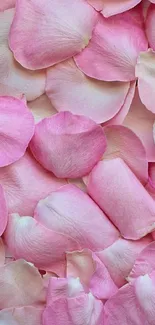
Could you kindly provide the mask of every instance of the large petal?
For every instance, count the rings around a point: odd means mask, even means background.
[[[16,0],[0,0],[0,11],[3,11],[10,8],[14,8],[15,6]]]
[[[126,283],[127,279],[136,259],[139,255],[142,250],[150,243],[152,239],[151,236],[147,236],[137,241],[126,240],[122,238],[118,239],[115,243],[104,250],[100,252],[97,253],[97,255],[104,264],[109,272],[110,275],[113,280],[118,287],[122,286]]]
[[[14,13],[14,9],[10,9],[0,13],[0,63],[1,61],[0,70],[0,80],[1,84],[0,87],[0,91],[1,95],[14,95],[12,92],[14,88],[15,96],[18,92],[25,95],[28,100],[33,100],[43,94],[45,89],[45,73],[43,70],[33,72],[25,69],[21,66],[14,60],[13,55],[8,47],[8,36],[10,27],[13,19]]]
[[[33,117],[31,113],[28,109],[24,102],[16,98],[10,97],[0,97],[0,114],[1,118],[0,123],[0,128],[1,132],[0,137],[0,167],[6,166],[16,161],[21,158],[24,154],[29,143],[33,135],[34,131],[34,121]]]
[[[142,1],[140,0],[103,0],[88,0],[88,3],[92,5],[95,9],[101,11],[104,17],[107,17],[121,13],[130,9],[134,7],[139,3]]]
[[[125,127],[120,125],[118,126],[112,125],[114,126],[108,126],[104,128],[105,136],[106,134],[107,144],[107,148],[104,154],[104,159],[107,158],[111,158],[118,157],[122,158],[143,184],[146,184],[148,180],[148,162],[146,157],[146,153],[142,143],[138,137],[129,129]]]
[[[154,114],[146,109],[146,107],[141,103],[139,96],[138,91],[136,88],[135,96],[132,103],[131,107],[123,123],[123,125],[129,128],[139,137],[143,144],[145,148],[148,161],[155,161],[155,145],[153,139],[153,134],[152,129],[153,131],[153,125],[155,118]]]
[[[124,238],[136,240],[144,236],[155,229],[155,203],[152,197],[148,193],[138,179],[121,158],[115,158],[110,160],[104,160],[98,163],[90,175],[87,180],[87,188],[90,195],[107,215],[114,224],[120,231]]]
[[[146,52],[142,52],[139,56],[136,67],[135,72],[138,79],[138,85],[139,95],[142,102],[146,107],[148,109],[154,113],[155,113],[154,100],[155,102],[155,94],[154,96],[155,89],[154,85],[155,81],[155,52],[154,52],[150,49]]]
[[[38,270],[33,266],[23,260],[19,260],[8,263],[0,268],[0,310],[5,308],[22,306],[36,304],[44,304],[46,296],[43,284],[43,280]]]
[[[69,235],[65,236],[65,235],[55,231],[50,230],[46,228],[39,223],[32,217],[21,217],[17,214],[11,214],[9,218],[8,224],[4,235],[5,241],[9,250],[16,259],[23,258],[29,262],[33,263],[37,267],[42,270],[50,270],[55,273],[55,268],[58,264],[62,264],[65,260],[65,252],[74,250],[81,249],[81,246]]]
[[[155,313],[155,274],[149,275],[141,276],[132,284],[127,285],[123,287],[106,303],[105,308],[105,324],[108,325],[119,325],[117,324],[123,325],[143,325],[141,324],[150,325],[154,325]]]
[[[29,306],[25,306],[25,307],[12,308],[4,309],[0,311],[0,324],[3,325],[42,325],[42,315],[44,308],[38,307]]]
[[[49,117],[57,113],[56,109],[55,109],[46,95],[45,94],[41,96],[40,97],[33,101],[28,102],[28,106],[30,109],[34,117],[36,123],[40,122],[43,119],[47,117]]]
[[[27,2],[27,0],[16,0],[16,11],[10,33],[10,46],[17,61],[25,67],[33,70],[47,67],[55,64],[73,56],[81,51],[88,43],[91,37],[92,31],[97,19],[98,13],[84,0],[59,0],[61,1],[53,0],[34,0]],[[35,27],[39,24],[39,30]]]
[[[2,235],[6,227],[8,219],[8,208],[6,202],[6,196],[2,186],[0,184],[0,236]]]
[[[34,156],[41,165],[48,170],[53,172],[55,176],[62,178],[78,178],[84,176],[90,172],[97,162],[101,159],[106,147],[106,139],[102,128],[92,120],[82,115],[74,115],[69,112],[61,112],[49,118],[47,118],[38,123],[35,128],[35,133],[30,144],[30,148]]]
[[[89,76],[100,80],[111,81],[129,81],[135,79],[135,67],[139,53],[148,49],[147,41],[143,27],[143,15],[139,6],[129,11],[109,18],[104,18],[101,14],[94,30],[92,38],[86,48],[79,54],[75,56],[75,62],[82,71]]]
[[[113,117],[121,108],[123,105],[126,97],[129,90],[130,84],[128,83],[121,83],[117,82],[109,83],[93,79],[88,77],[81,72],[77,67],[72,59],[70,59],[52,67],[47,70],[46,92],[51,101],[54,106],[59,112],[67,110],[75,114],[82,114],[91,118],[98,123],[101,123],[106,121]]]
[[[10,213],[15,212],[25,215],[29,215],[33,214],[36,205],[40,199],[44,198],[53,191],[57,189],[66,183],[66,181],[58,179],[50,173],[43,169],[37,161],[33,157],[33,156],[27,151],[21,159],[7,167],[0,168],[0,182],[5,190],[6,200],[8,205],[8,209]]]
[[[89,248],[93,251],[103,249],[111,244],[118,238],[119,234],[117,230],[108,219],[100,209],[87,194],[82,191],[74,185],[68,184],[53,192],[50,196],[45,199],[40,201],[37,206],[35,210],[34,216],[36,220],[46,227],[54,231],[62,233],[66,235],[66,236],[70,235],[79,243],[82,248]]]

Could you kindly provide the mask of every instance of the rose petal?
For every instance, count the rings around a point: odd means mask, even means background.
[[[0,267],[4,265],[5,261],[5,246],[4,246],[2,238],[0,238]]]
[[[0,184],[0,236],[2,235],[6,227],[8,219],[8,207],[7,207],[5,194],[3,190],[3,188]]]
[[[73,56],[81,51],[88,43],[98,16],[96,11],[90,6],[89,6],[85,0],[72,0],[62,1],[53,0],[51,4],[51,0],[33,0],[27,3],[27,0],[16,0],[16,11],[12,26],[11,27],[9,44],[17,61],[25,67],[33,70],[47,67],[55,64]],[[39,31],[36,27],[39,23]]]
[[[79,54],[75,56],[75,62],[82,71],[89,76],[100,80],[111,81],[130,81],[135,79],[135,67],[139,53],[143,51],[147,50],[148,46],[143,27],[143,17],[141,9],[139,6],[129,11],[109,18],[105,18],[100,15],[98,22],[94,30],[92,38],[86,48]]]
[[[38,270],[33,266],[23,260],[17,260],[19,261],[14,261],[0,267],[0,309],[12,307],[43,303],[45,302],[45,293],[43,285],[43,281],[41,276]]]
[[[104,17],[108,17],[113,15],[121,13],[130,9],[137,5],[137,4],[141,2],[141,0],[109,0],[88,0],[88,3],[92,5],[95,9],[101,11]]]
[[[155,229],[155,202],[122,159],[118,158],[116,158],[109,160],[104,160],[98,163],[88,178],[87,183],[87,188],[90,195],[106,214],[119,230],[124,238],[136,240],[146,235]]]
[[[28,306],[24,307],[4,309],[0,311],[0,324],[5,325],[27,325],[27,321],[29,325],[42,325],[42,317],[43,308],[38,308],[31,306]]]
[[[47,70],[46,92],[54,106],[59,112],[67,110],[75,114],[82,114],[91,118],[98,123],[104,122],[111,118],[119,111],[122,106],[124,102],[129,89],[130,83],[118,83],[120,82],[109,83],[89,78],[82,73],[77,67],[72,59],[70,59],[52,67]]]
[[[101,158],[105,150],[106,145],[106,141],[104,133],[101,127],[92,120],[84,116],[73,115],[71,112],[61,112],[49,118],[46,118],[36,125],[34,136],[30,144],[30,148],[34,156],[41,165],[48,170],[53,172],[55,176],[62,178],[76,178],[81,177],[89,173],[95,165]]]
[[[43,119],[47,117],[49,117],[57,113],[56,109],[53,107],[50,101],[46,95],[44,94],[35,100],[30,102],[28,102],[28,106],[30,109],[34,117],[36,123],[40,122]]]
[[[141,102],[139,97],[138,90],[136,90],[134,99],[131,106],[128,114],[125,119],[123,123],[124,125],[125,126],[129,128],[139,137],[143,144],[145,148],[148,161],[155,161],[155,145],[153,139],[153,132],[152,134],[153,125],[155,118],[154,114],[146,109],[146,108]]]
[[[154,4],[150,4],[150,5],[147,12],[146,20],[145,24],[146,28],[146,34],[148,39],[149,45],[154,51],[155,49],[155,30],[154,26],[155,14],[155,8]]]
[[[141,239],[142,240],[132,241],[126,240],[121,238],[117,240],[117,241],[107,248],[101,252],[96,253],[97,255],[104,264],[109,272],[109,273],[115,284],[119,287],[123,286],[126,282],[129,274],[133,266],[136,259],[144,248],[152,241],[151,236],[148,236]]]
[[[66,236],[71,235],[79,244],[83,248],[89,248],[94,251],[101,250],[110,245],[118,238],[119,234],[117,230],[99,208],[91,199],[88,195],[73,185],[68,184],[53,192],[50,196],[45,199],[40,201],[35,209],[34,218],[43,225],[48,228],[54,231],[59,232]]]
[[[0,11],[3,11],[10,8],[14,8],[15,6],[16,0],[0,0]]]
[[[11,25],[14,15],[14,9],[10,9],[0,13],[0,60],[1,64],[0,71],[0,78],[2,86],[0,86],[0,93],[3,95],[15,95],[11,92],[13,88],[16,96],[16,92],[17,93],[25,94],[27,100],[33,100],[43,94],[45,89],[45,71],[37,71],[33,72],[25,69],[18,64],[14,59],[12,53],[8,47],[8,36]],[[8,94],[9,88],[10,92]],[[4,93],[1,92],[4,90]]]

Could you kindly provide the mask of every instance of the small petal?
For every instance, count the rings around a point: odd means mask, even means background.
[[[121,13],[130,9],[136,6],[142,0],[109,0],[88,0],[88,3],[92,5],[95,9],[101,11],[104,17],[107,17],[115,15]]]
[[[4,309],[0,311],[0,324],[5,325],[25,325],[28,321],[28,325],[42,325],[42,313],[44,309],[42,308],[30,306],[26,306],[26,307]]]
[[[81,51],[88,43],[98,16],[97,12],[84,0],[63,0],[59,1],[55,0],[34,0],[27,2],[27,0],[16,0],[16,11],[10,33],[10,47],[14,54],[16,60],[25,67],[34,70],[51,66],[73,56]],[[39,30],[35,27],[39,25]]]
[[[111,81],[131,81],[135,79],[135,67],[139,53],[142,51],[146,51],[148,47],[147,41],[143,27],[143,16],[139,6],[129,11],[109,18],[104,18],[101,14],[94,30],[92,38],[86,48],[79,54],[75,56],[75,61],[78,67],[87,75],[100,80]]]
[[[56,177],[65,178],[78,178],[84,176],[90,172],[97,162],[101,159],[106,147],[106,139],[102,128],[93,121],[86,117],[81,115],[74,115],[69,112],[61,112],[49,118],[46,118],[36,125],[34,136],[30,144],[30,148],[34,156],[41,165],[48,170],[53,172]]]
[[[30,109],[34,117],[36,123],[40,122],[43,119],[47,117],[49,117],[57,113],[56,109],[53,107],[50,101],[46,95],[44,94],[35,100],[28,102],[28,106]]]

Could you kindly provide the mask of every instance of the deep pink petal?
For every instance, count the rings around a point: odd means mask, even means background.
[[[113,15],[121,13],[130,9],[136,6],[141,0],[104,0],[88,0],[88,3],[92,5],[95,9],[101,11],[104,17],[108,17]]]
[[[73,56],[81,51],[88,43],[98,16],[96,11],[84,0],[69,0],[65,1],[49,0],[34,0],[27,2],[27,0],[16,0],[16,11],[10,33],[10,47],[17,61],[25,67],[33,70],[47,67],[55,64]],[[35,27],[39,25],[39,30]]]
[[[145,26],[146,24],[146,32],[150,48],[151,47],[154,51],[155,49],[155,24],[154,26],[155,18],[155,8],[154,4],[151,4],[148,9],[146,19]]]
[[[101,250],[110,245],[118,238],[119,234],[116,228],[115,228],[104,214],[88,195],[75,186],[70,184],[68,184],[53,192],[50,196],[45,199],[40,201],[35,209],[34,218],[43,225],[48,228],[54,231],[59,232],[67,236],[72,236],[79,244],[81,248],[89,248],[94,251]]]
[[[143,184],[146,184],[148,180],[148,162],[146,157],[146,153],[143,145],[139,138],[129,129],[123,126],[119,125],[118,126],[112,125],[114,126],[108,126],[104,128],[105,136],[106,134],[107,144],[107,148],[104,154],[104,159],[107,158],[113,158],[118,157],[122,158]]]
[[[6,227],[8,219],[8,209],[6,201],[6,196],[4,192],[3,188],[0,184],[0,236],[2,235]]]
[[[14,8],[15,6],[16,0],[0,0],[0,11],[3,11],[7,9]]]
[[[115,243],[107,248],[101,252],[98,252],[97,255],[104,264],[109,272],[110,275],[113,280],[118,287],[120,287],[124,285],[127,281],[127,279],[136,259],[141,251],[150,243],[152,239],[151,236],[147,236],[137,241],[126,240],[122,238],[118,239]]]
[[[28,102],[28,106],[30,109],[34,117],[36,123],[40,122],[43,119],[47,117],[49,117],[57,113],[56,109],[55,109],[46,95],[45,94],[41,96],[40,97],[33,101]]]
[[[153,139],[153,134],[152,129],[153,131],[153,125],[155,118],[154,114],[146,109],[146,108],[141,102],[139,97],[138,90],[136,90],[134,99],[128,114],[125,119],[123,123],[124,125],[125,126],[129,128],[139,137],[143,144],[145,148],[148,161],[155,161],[155,145]]]
[[[42,325],[42,315],[44,308],[38,307],[29,306],[25,306],[25,307],[12,308],[4,309],[0,311],[0,323],[4,325],[24,325],[28,323],[28,325]]]
[[[123,105],[128,92],[130,84],[128,83],[121,83],[117,82],[109,83],[93,79],[88,77],[82,73],[74,63],[73,59],[70,59],[52,67],[47,70],[46,92],[51,101],[54,106],[59,112],[67,110],[75,114],[81,114],[87,116],[92,119],[98,123],[101,123],[106,121],[113,117],[120,109]]]
[[[135,67],[139,53],[142,51],[146,51],[148,47],[147,41],[143,27],[143,15],[139,6],[129,11],[109,18],[105,18],[101,15],[94,30],[92,38],[86,48],[79,54],[75,56],[75,62],[82,71],[89,76],[100,80],[111,81],[130,81],[135,79]]]
[[[12,213],[17,212],[23,215],[29,215],[33,214],[36,205],[40,199],[44,198],[48,195],[54,190],[54,191],[66,183],[66,181],[58,179],[53,175],[45,170],[40,165],[33,157],[30,152],[27,151],[21,159],[7,167],[0,168],[0,182],[4,188],[9,212]]]
[[[142,185],[133,173],[121,158],[115,158],[110,160],[104,160],[98,163],[90,175],[87,180],[87,188],[90,195],[96,202],[119,230],[124,238],[136,240],[146,235],[155,229],[155,202]]]
[[[35,133],[30,144],[30,148],[34,156],[41,165],[48,170],[53,172],[55,176],[62,178],[76,178],[84,176],[90,172],[97,162],[101,159],[106,147],[106,139],[102,128],[93,121],[86,117],[81,115],[74,115],[69,112],[61,112],[49,118],[46,118],[36,125],[35,129]]]

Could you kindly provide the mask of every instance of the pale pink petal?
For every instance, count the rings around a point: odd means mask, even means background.
[[[10,39],[9,41],[11,50],[12,50],[17,61],[25,67],[33,70],[48,67],[69,58],[78,53],[87,45],[92,34],[92,31],[96,23],[98,15],[96,11],[84,0],[69,0],[65,1],[49,0],[34,0],[27,2],[27,0],[16,0],[16,12],[10,32]],[[39,29],[35,27],[39,25]]]
[[[105,324],[108,325],[132,325],[130,324],[137,325],[143,325],[141,324],[150,325],[154,325],[155,313],[155,273],[150,275],[140,276],[134,283],[127,285],[123,287],[110,299],[106,302],[105,307]]]
[[[91,196],[119,230],[125,239],[131,239],[136,240],[146,235],[155,229],[155,203],[152,197],[148,193],[138,179],[121,158],[115,158],[110,160],[104,160],[98,163],[90,175],[87,180],[87,186],[88,192]]]
[[[154,51],[155,49],[155,27],[154,23],[155,19],[155,8],[154,4],[151,4],[148,9],[146,19],[145,25],[146,27],[146,34],[148,39],[149,45]]]
[[[8,224],[4,236],[7,246],[10,251],[16,259],[22,258],[34,264],[38,268],[42,270],[47,270],[56,273],[55,267],[58,267],[58,264],[65,262],[65,252],[67,251],[78,250],[82,248],[70,235],[66,235],[56,231],[46,228],[31,217],[21,217],[17,214],[13,214],[9,216]]]
[[[2,186],[0,184],[0,236],[2,235],[6,227],[8,219],[8,207],[6,201],[6,196]]]
[[[109,274],[105,266],[97,256],[97,255],[88,250],[84,249],[86,250],[72,252],[67,254],[67,277],[71,276],[80,278],[80,280],[84,287],[85,287],[90,290],[95,297],[99,299],[104,299],[104,300],[108,299],[114,294],[118,291],[117,287],[114,283]]]
[[[102,128],[92,120],[82,115],[74,115],[69,112],[61,112],[49,118],[47,118],[38,123],[35,128],[35,133],[30,144],[30,148],[34,156],[41,165],[48,170],[53,172],[55,176],[62,178],[78,178],[84,176],[90,172],[97,162],[101,159],[106,147],[106,139]]]
[[[122,158],[143,184],[146,184],[148,180],[148,162],[146,157],[146,153],[143,145],[139,138],[129,129],[123,126],[119,125],[118,126],[112,125],[114,126],[108,126],[104,128],[105,136],[106,134],[107,144],[107,148],[104,154],[104,159],[108,158],[109,159],[113,158],[118,157]]]
[[[15,6],[16,0],[0,0],[0,11],[3,11],[7,9],[14,8]]]
[[[48,228],[54,231],[58,232],[67,236],[72,236],[79,244],[83,248],[88,248],[94,251],[101,250],[110,245],[118,238],[119,234],[117,230],[108,219],[100,209],[87,194],[82,191],[74,185],[68,184],[53,192],[50,196],[45,199],[40,201],[35,209],[34,218],[43,225]]]
[[[0,139],[0,167],[6,166],[16,161],[21,158],[24,154],[29,143],[33,135],[34,131],[34,120],[32,115],[24,102],[16,98],[10,97],[0,97],[0,117],[1,115],[0,124],[0,128],[1,132]]]
[[[82,71],[89,76],[100,80],[111,81],[130,81],[135,79],[135,67],[139,53],[148,49],[147,41],[143,27],[143,21],[142,8],[139,6],[129,11],[109,18],[104,18],[101,14],[94,30],[92,38],[86,48],[79,54],[75,56],[75,62]]]
[[[74,325],[72,324],[81,325],[99,325],[103,324],[104,311],[102,302],[93,297],[91,293],[87,294],[83,292],[81,292],[81,288],[80,283],[78,285],[77,279],[70,280],[64,279],[58,279],[54,278],[50,280],[47,301],[47,305],[43,314],[43,325]],[[56,287],[58,295],[55,296]],[[54,299],[52,298],[54,294]]]
[[[5,190],[6,200],[8,205],[8,209],[10,213],[17,212],[24,215],[29,215],[33,214],[36,205],[40,199],[44,198],[48,195],[54,190],[54,191],[66,183],[66,181],[58,179],[53,175],[45,170],[41,166],[33,157],[28,150],[21,159],[7,167],[0,168],[0,182]]]
[[[43,94],[45,89],[45,71],[42,70],[33,72],[25,69],[14,60],[13,55],[8,46],[8,36],[10,28],[14,15],[14,9],[10,9],[0,13],[0,63],[1,61],[0,70],[0,80],[1,84],[0,87],[0,91],[1,95],[8,95],[14,95],[11,90],[14,89],[15,95],[18,93],[25,94],[27,100],[33,100]],[[9,91],[10,88],[10,93]]]
[[[34,117],[36,123],[40,122],[43,119],[47,117],[49,117],[57,113],[56,109],[53,107],[50,101],[46,95],[44,94],[35,100],[30,102],[28,102],[28,106],[30,109]]]
[[[110,275],[113,280],[118,287],[120,287],[126,283],[127,279],[128,276],[133,266],[136,259],[141,251],[150,243],[152,239],[151,236],[148,236],[141,239],[142,240],[134,241],[126,240],[122,238],[118,239],[115,243],[104,250],[100,252],[96,253],[97,255],[104,264],[109,272]]]
[[[113,15],[121,13],[130,9],[134,7],[139,3],[142,1],[140,0],[103,0],[88,0],[88,3],[92,5],[95,9],[101,11],[104,17],[108,17]]]
[[[0,268],[0,309],[12,307],[29,305],[36,304],[43,304],[45,301],[45,297],[46,297],[44,288],[43,284],[43,280],[38,270],[33,266],[23,260],[18,260],[9,263],[1,267]]]
[[[117,82],[109,83],[93,79],[88,77],[82,73],[74,63],[73,59],[71,59],[58,64],[53,67],[49,68],[47,71],[46,92],[54,106],[58,111],[69,111],[75,114],[81,114],[87,116],[92,119],[98,123],[101,123],[106,121],[113,117],[121,108],[123,105],[126,97],[129,90],[130,84]]]
[[[139,96],[138,91],[136,88],[135,96],[128,114],[125,119],[123,123],[123,125],[129,128],[139,137],[143,144],[145,148],[148,161],[155,161],[155,145],[153,139],[153,134],[152,129],[153,131],[153,125],[155,118],[154,114],[146,109],[146,107],[141,103]]]
[[[4,265],[5,261],[5,246],[4,246],[2,238],[0,238],[0,267]]]
[[[0,311],[0,324],[3,325],[42,325],[42,315],[44,308],[31,306],[27,306],[23,307],[13,308],[4,309]]]
[[[154,93],[155,89],[154,85],[155,81],[155,52],[154,52],[150,49],[146,52],[142,52],[138,58],[135,72],[138,79],[138,89],[140,98],[142,102],[146,107],[148,109],[154,113],[155,113],[155,109],[154,105],[155,97]]]

